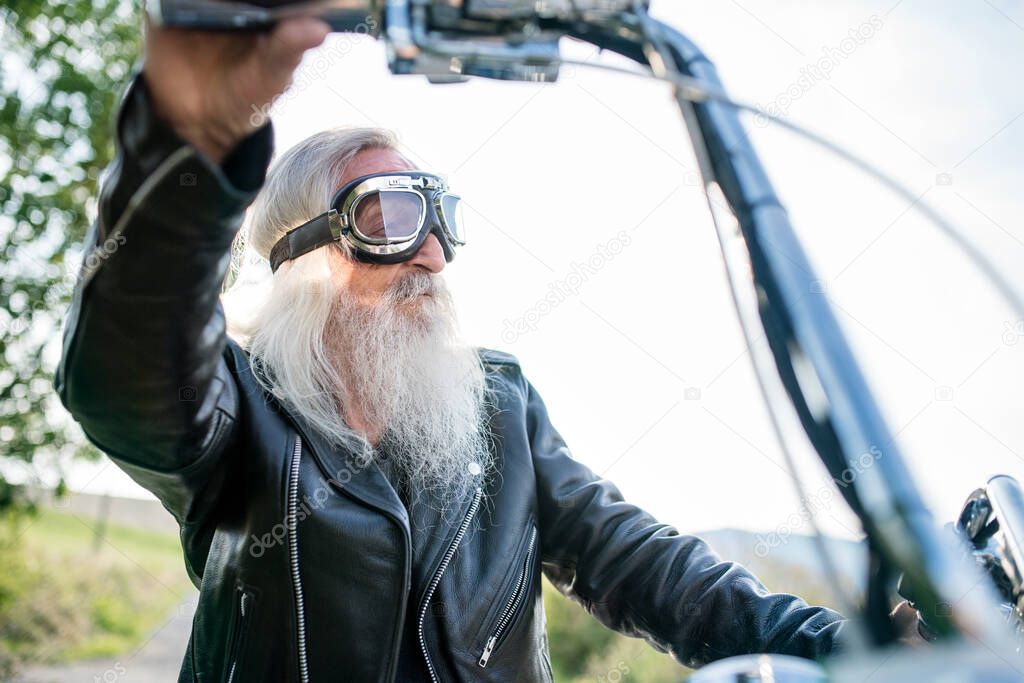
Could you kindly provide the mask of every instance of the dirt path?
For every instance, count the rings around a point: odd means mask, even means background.
[[[115,658],[91,660],[60,667],[32,669],[26,672],[18,683],[160,683],[176,681],[186,648],[198,596],[197,592],[181,603],[162,625],[157,628],[141,646],[134,651]]]

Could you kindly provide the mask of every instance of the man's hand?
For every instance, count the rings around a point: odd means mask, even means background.
[[[895,607],[890,615],[900,636],[898,642],[903,646],[914,648],[922,648],[930,643],[921,635],[918,626],[918,614],[908,601],[904,600]]]
[[[217,32],[159,27],[152,25],[147,15],[145,31],[145,55],[143,73],[157,112],[171,124],[177,133],[218,165],[237,143],[262,126],[272,100],[286,89],[305,51],[322,43],[331,28],[324,22],[312,17],[293,18],[281,22],[268,32]]]

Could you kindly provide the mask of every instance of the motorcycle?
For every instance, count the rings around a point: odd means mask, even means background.
[[[803,297],[816,286],[814,271],[739,118],[740,112],[756,113],[838,155],[914,203],[979,267],[1019,315],[1024,316],[1022,297],[963,234],[903,187],[855,155],[794,124],[728,96],[711,61],[683,33],[649,15],[649,0],[356,0],[223,2],[215,0],[148,0],[147,11],[156,24],[194,28],[263,30],[290,14],[316,14],[338,31],[364,33],[384,42],[391,73],[424,75],[433,83],[460,82],[472,77],[543,82],[556,81],[561,65],[575,65],[612,70],[670,82],[698,160],[741,326],[748,343],[764,333],[770,350],[752,354],[760,388],[799,494],[803,493],[782,431],[783,407],[794,410],[815,451],[835,481],[850,482],[839,490],[862,524],[869,556],[866,595],[860,610],[845,600],[844,613],[854,617],[851,650],[822,664],[778,655],[747,655],[713,663],[692,675],[693,683],[753,682],[798,683],[931,680],[1000,682],[1022,680],[1021,643],[1024,620],[1024,493],[1016,480],[1001,474],[970,495],[950,534],[941,530],[928,510],[825,297]],[[898,576],[900,592],[918,612],[919,630],[933,644],[923,651],[897,647],[898,634],[890,615],[890,592]],[[640,70],[578,62],[560,57],[558,40],[566,35],[635,61]],[[882,458],[850,480],[858,455],[882,448]],[[825,568],[835,577],[834,564],[819,533],[817,547]]]

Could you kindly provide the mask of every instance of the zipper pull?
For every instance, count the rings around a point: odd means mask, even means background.
[[[496,643],[497,637],[493,636],[488,640],[484,650],[478,663],[480,667],[486,667],[489,659]]]

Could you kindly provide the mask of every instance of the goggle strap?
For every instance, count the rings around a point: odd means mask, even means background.
[[[316,217],[308,222],[291,230],[279,239],[270,252],[269,259],[272,271],[275,272],[284,261],[293,259],[335,241],[337,237],[331,230],[331,214],[334,212],[330,211]]]

